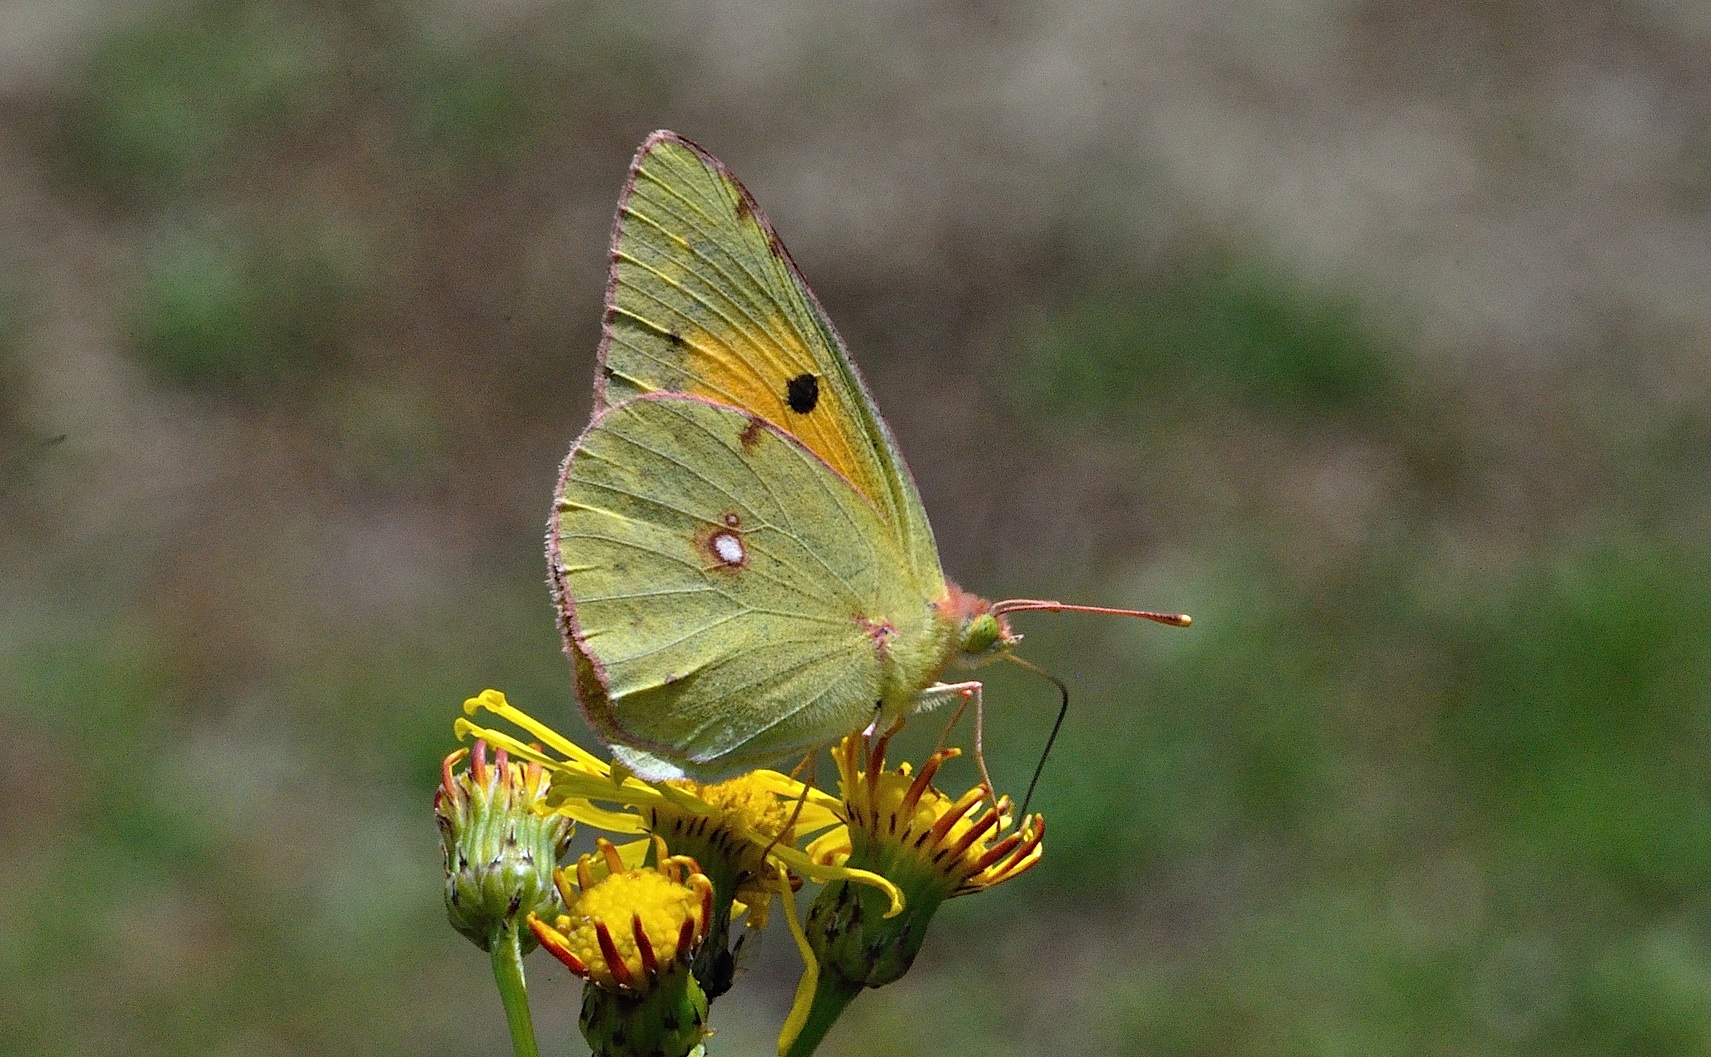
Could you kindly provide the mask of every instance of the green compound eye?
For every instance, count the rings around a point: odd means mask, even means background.
[[[975,655],[985,654],[996,648],[1003,641],[1003,632],[998,619],[988,612],[971,619],[966,626],[962,636],[961,648],[964,653]]]

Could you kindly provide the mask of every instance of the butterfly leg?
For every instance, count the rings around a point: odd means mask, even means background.
[[[950,719],[945,725],[933,751],[938,752],[945,749],[951,733],[961,720],[972,698],[972,694],[963,694],[961,702]]]
[[[973,754],[984,783],[987,798],[996,807],[998,799],[984,756],[983,747],[984,714],[983,709],[983,684],[976,679],[965,682],[952,684],[935,684],[920,693],[918,708],[923,709],[932,707],[952,697],[962,698],[958,708],[940,741],[940,746],[972,701],[975,711],[975,728]]]

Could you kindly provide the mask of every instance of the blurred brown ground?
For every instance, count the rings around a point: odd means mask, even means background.
[[[586,419],[611,213],[631,150],[652,127],[675,127],[730,163],[768,211],[852,347],[917,474],[950,573],[980,592],[1180,608],[1237,623],[1256,593],[1310,627],[1380,566],[1454,619],[1477,591],[1610,536],[1702,545],[1711,474],[1711,7],[1657,2],[927,5],[372,3],[0,3],[0,355],[0,709],[12,746],[0,761],[0,1020],[28,1025],[0,1053],[506,1052],[479,958],[440,924],[429,793],[457,701],[492,684],[577,731],[542,580],[539,542],[556,465]],[[1282,663],[1357,671],[1318,716],[1350,750],[1347,814],[1296,812],[1277,833],[1212,828],[1189,860],[1139,851],[1088,893],[1102,849],[1057,844],[1026,892],[965,902],[900,991],[865,998],[827,1052],[1038,1052],[1038,1047],[1181,1053],[1561,1052],[1595,1036],[1574,1026],[1576,947],[1546,926],[1607,892],[1554,887],[1509,936],[1482,828],[1420,824],[1479,800],[1438,757],[1455,688],[1429,644],[1413,641]],[[1123,396],[1052,386],[1081,319],[1118,313],[1180,276],[1230,270],[1351,313],[1398,380],[1382,396],[1323,407],[1199,382],[1185,346],[1182,389]],[[1382,874],[1374,918],[1468,952],[1465,981],[1440,965],[1420,994],[1398,984],[1377,1005],[1441,1002],[1441,1019],[1391,1020],[1362,1006],[1362,963],[1327,954],[1317,985],[1254,959],[1239,938],[1256,914],[1309,934],[1343,914],[1321,884]],[[1688,1052],[1711,1037],[1704,897],[1690,880],[1612,914],[1680,959],[1685,1027],[1614,1037],[1615,1052]],[[1142,696],[1149,662],[1207,648],[1080,625],[1038,630],[1036,661],[1069,672],[1128,656]],[[787,941],[773,936],[747,996],[714,1010],[726,1053],[768,1048],[795,970]],[[1319,855],[1302,834],[1339,832],[1366,811],[1413,836]],[[1038,688],[1005,683],[1019,771],[1047,722]],[[1705,689],[1686,682],[1666,740],[1703,763]],[[1091,728],[1145,740],[1147,708],[1093,694]],[[543,1036],[573,1030],[571,986],[540,966]],[[1199,1034],[1185,978],[1229,989]],[[185,339],[248,343],[232,360],[187,360]],[[211,309],[196,299],[228,280],[236,293]],[[1146,1001],[1190,1009],[1167,1027]]]

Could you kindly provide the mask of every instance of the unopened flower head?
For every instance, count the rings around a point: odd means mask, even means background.
[[[472,751],[461,749],[447,756],[442,765],[442,782],[435,795],[435,814],[441,835],[446,879],[445,898],[450,923],[484,950],[491,950],[501,932],[520,928],[522,920],[531,913],[552,914],[563,908],[553,881],[553,867],[568,848],[575,827],[569,818],[543,812],[548,785],[546,772],[538,764],[512,762],[503,748],[490,764],[485,742],[477,741]],[[467,755],[471,765],[463,772],[454,772],[454,767]],[[524,951],[534,943],[524,930]]]

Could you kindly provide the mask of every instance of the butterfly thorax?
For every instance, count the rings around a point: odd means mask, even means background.
[[[881,726],[920,710],[920,692],[937,682],[942,672],[953,663],[959,648],[959,627],[939,603],[924,606],[901,593],[887,605],[883,603],[876,609],[885,613],[884,617],[857,618],[879,663],[878,707]]]

